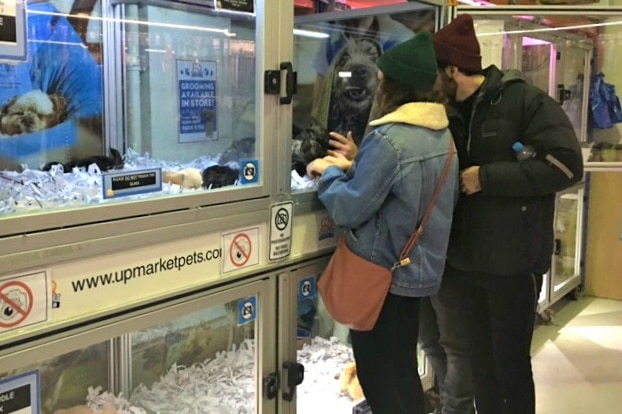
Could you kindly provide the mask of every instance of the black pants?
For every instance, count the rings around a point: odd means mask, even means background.
[[[467,343],[467,350],[471,364],[476,404],[478,414],[535,414],[535,394],[531,363],[530,349],[533,333],[537,300],[536,282],[533,274],[505,276],[459,271],[448,267],[445,277],[456,278],[462,287],[463,294],[460,299]]]
[[[359,379],[366,399],[369,404],[373,414],[424,414],[424,397],[417,367],[417,346],[419,311],[419,298],[404,297],[388,294],[378,320],[373,330],[366,332],[351,330],[351,341]]]
[[[419,342],[434,371],[434,375],[441,397],[443,414],[471,414],[475,413],[474,404],[472,378],[461,314],[460,299],[464,294],[454,278],[444,278],[439,292],[435,295],[421,299],[420,306]]]

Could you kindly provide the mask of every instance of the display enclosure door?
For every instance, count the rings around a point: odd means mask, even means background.
[[[274,310],[273,282],[265,280],[257,283],[252,283],[195,301],[181,305],[178,313],[165,308],[157,315],[150,316],[150,326],[130,332],[127,343],[129,374],[125,379],[131,402],[149,412],[194,412],[251,413],[274,412],[274,399],[268,398],[263,389],[264,378],[274,371]]]
[[[318,292],[316,282],[330,259],[326,258],[279,275],[279,360],[283,369],[281,393],[279,399],[280,413],[314,414],[319,412],[332,413],[366,413],[368,406],[356,381],[352,376],[354,362],[349,335],[349,329],[333,320],[325,308]],[[433,381],[432,375],[422,351],[418,350],[418,365],[424,390],[431,388]],[[287,386],[287,381],[296,370],[304,370],[304,379],[300,384],[294,387]]]
[[[42,345],[0,350],[0,388],[1,392],[27,389],[33,396],[31,411],[9,411],[54,414],[105,412],[145,414],[150,413],[180,413],[229,414],[275,413],[276,400],[269,387],[270,380],[276,378],[275,363],[275,278],[267,277],[258,281],[251,281],[228,288],[221,288],[219,293],[203,293],[184,296],[143,309],[131,311],[72,329],[43,341]]]
[[[0,217],[3,221],[0,236],[90,223],[268,197],[275,185],[272,173],[282,162],[271,149],[276,146],[280,86],[275,92],[265,93],[264,74],[268,69],[279,72],[279,4],[278,0],[204,1],[115,0],[35,1],[27,1],[28,54],[26,62],[0,61],[0,109],[12,112],[0,120]],[[292,71],[282,71],[290,80],[295,76]],[[53,219],[41,217],[53,212]]]
[[[441,12],[440,2],[389,0],[364,0],[353,2],[310,2],[296,1],[294,24],[294,66],[297,71],[297,93],[294,97],[291,152],[291,190],[302,198],[306,198],[301,194],[315,191],[316,182],[306,176],[305,167],[313,159],[324,156],[329,146],[329,130],[346,135],[350,131],[356,143],[360,144],[367,130],[377,83],[377,69],[374,63],[381,54],[397,44],[410,38],[419,31],[434,31]]]
[[[53,356],[39,355],[43,358],[34,364],[31,360],[22,359],[20,366],[6,370],[6,363],[0,370],[0,389],[5,396],[7,391],[13,392],[16,397],[14,401],[3,401],[0,405],[8,410],[15,409],[14,413],[62,414],[86,409],[87,401],[97,404],[113,406],[117,396],[111,393],[112,341],[108,340],[89,345],[79,340],[71,349],[65,349],[61,354]],[[119,398],[119,404],[124,399]],[[30,398],[25,398],[28,393]]]

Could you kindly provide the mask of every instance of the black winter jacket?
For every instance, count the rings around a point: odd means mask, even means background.
[[[549,269],[555,236],[553,228],[555,193],[580,181],[583,177],[583,162],[579,143],[571,123],[559,104],[543,91],[527,84],[518,71],[501,72],[495,65],[484,70],[486,78],[474,103],[472,117],[468,129],[453,116],[451,125],[459,155],[461,168],[478,165],[482,191],[472,195],[461,194],[455,209],[447,260],[448,264],[460,270],[502,275],[514,275],[526,273],[544,273]],[[536,158],[518,162],[511,145],[517,141],[533,146],[536,152]]]

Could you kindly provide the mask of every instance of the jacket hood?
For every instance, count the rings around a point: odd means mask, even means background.
[[[518,70],[513,69],[505,71],[501,71],[497,66],[491,65],[484,70],[485,79],[486,79],[482,87],[482,92],[483,96],[492,98],[491,100],[499,99],[504,90],[509,86],[515,83],[528,83],[522,72]]]
[[[507,83],[519,81],[517,82],[526,82],[526,79],[524,75],[521,71],[514,69],[509,69],[511,70],[504,71],[500,81],[504,84]]]
[[[448,127],[449,123],[444,105],[439,103],[425,102],[413,102],[402,105],[393,112],[387,114],[380,118],[370,122],[371,127],[390,123],[404,123],[434,130],[441,130]]]

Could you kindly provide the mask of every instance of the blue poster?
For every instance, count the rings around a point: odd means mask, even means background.
[[[179,143],[213,140],[217,140],[216,109],[216,61],[186,60],[177,60],[179,104]]]

